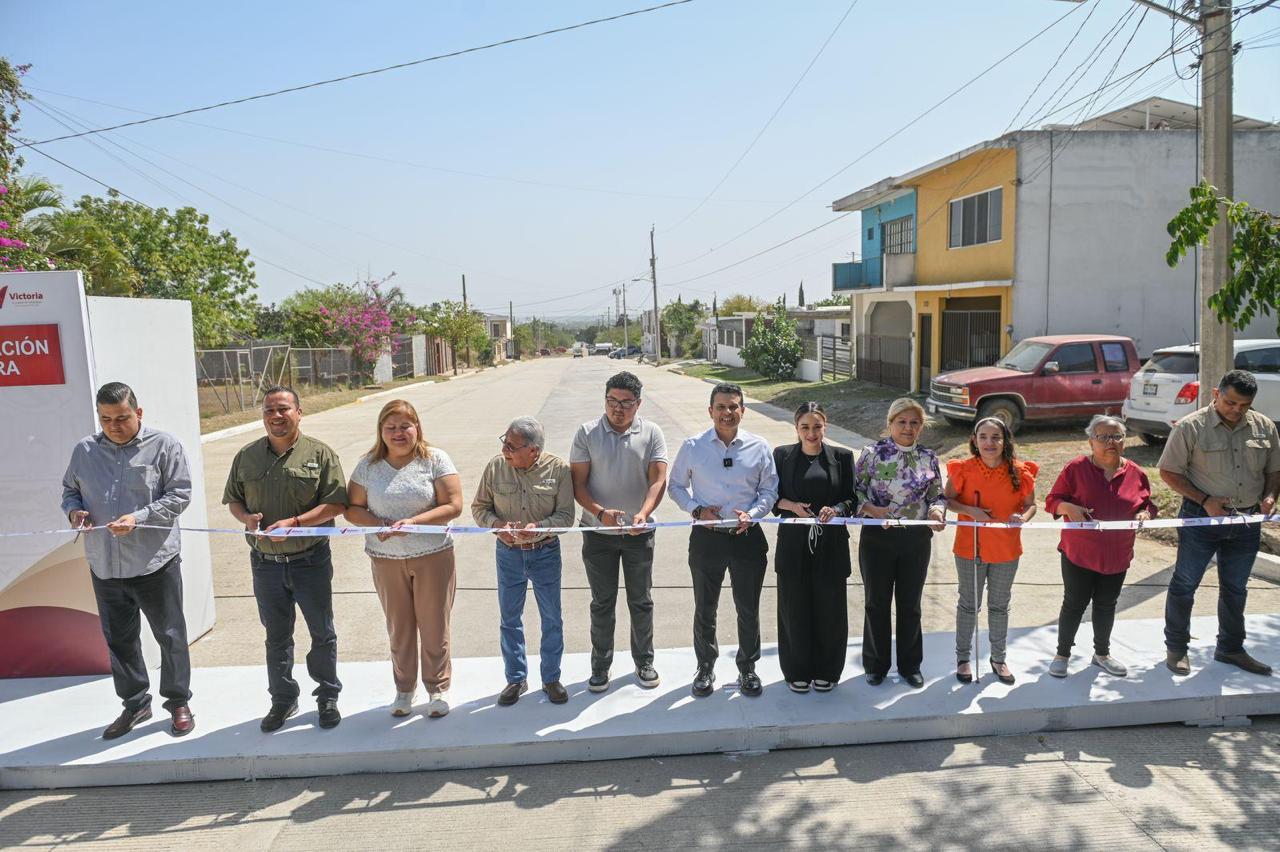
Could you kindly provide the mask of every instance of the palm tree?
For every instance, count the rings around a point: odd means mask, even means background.
[[[132,295],[138,282],[138,275],[101,225],[77,212],[64,209],[60,189],[47,179],[37,175],[22,175],[13,182],[13,214],[32,239],[32,244],[64,269],[79,269],[84,273],[87,292],[98,295]]]

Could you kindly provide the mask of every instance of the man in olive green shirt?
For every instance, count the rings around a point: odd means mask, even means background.
[[[332,563],[328,537],[246,535],[251,551],[253,586],[261,622],[266,630],[266,662],[272,707],[259,726],[265,732],[275,731],[298,710],[299,684],[293,679],[295,607],[301,609],[313,641],[306,659],[309,675],[317,682],[318,721],[321,728],[332,728],[341,721],[336,699],[342,687],[337,674],[337,643],[332,604]],[[248,533],[303,527],[333,526],[332,519],[346,509],[345,480],[337,454],[328,446],[301,433],[302,408],[294,390],[279,386],[268,389],[263,402],[263,418],[267,435],[240,449],[232,463],[222,499]]]
[[[569,527],[574,524],[575,506],[570,468],[564,460],[543,450],[544,434],[541,424],[530,416],[514,420],[500,439],[503,452],[487,464],[472,504],[472,515],[478,525],[498,530],[496,546],[498,594],[501,620],[500,643],[508,685],[497,698],[500,706],[512,706],[527,689],[527,662],[522,618],[527,584],[531,581],[541,618],[540,670],[544,691],[552,703],[565,703],[569,696],[560,681],[563,638],[561,611],[561,580],[562,564],[559,540],[555,534],[523,531],[535,527]]]
[[[1171,432],[1159,462],[1161,480],[1183,497],[1180,518],[1218,517],[1231,514],[1272,514],[1280,487],[1280,439],[1275,422],[1250,408],[1257,391],[1256,379],[1243,369],[1228,372],[1214,391],[1212,404],[1182,418]],[[1188,651],[1194,595],[1211,559],[1217,558],[1219,579],[1218,633],[1214,659],[1256,674],[1270,675],[1271,667],[1251,657],[1244,649],[1247,585],[1260,544],[1261,524],[1180,527],[1177,559],[1165,603],[1167,667],[1179,676],[1191,673]]]

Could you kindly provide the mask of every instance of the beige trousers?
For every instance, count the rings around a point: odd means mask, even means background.
[[[456,582],[454,551],[449,548],[434,553],[405,559],[371,556],[373,580],[385,615],[395,684],[398,692],[415,691],[419,660],[419,641],[421,645],[421,679],[429,693],[448,690],[451,682],[451,664],[449,643],[451,610],[455,596]]]

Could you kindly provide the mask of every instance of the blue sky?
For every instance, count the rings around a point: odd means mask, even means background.
[[[649,226],[657,225],[660,301],[742,292],[773,298],[803,282],[811,300],[829,293],[831,264],[857,248],[858,217],[843,219],[754,260],[718,270],[833,219],[829,203],[846,193],[1001,133],[1090,11],[1094,14],[1016,124],[1021,124],[1131,9],[1129,0],[1092,0],[988,75],[873,153],[866,152],[974,75],[1075,6],[1053,0],[860,0],[760,141],[709,201],[689,217],[761,129],[849,7],[849,0],[696,0],[685,5],[532,41],[192,116],[46,146],[47,152],[153,206],[197,206],[254,253],[264,303],[311,284],[391,273],[416,303],[458,296],[464,271],[472,301],[482,308],[555,318],[601,312],[613,304],[610,285],[647,273]],[[40,140],[68,132],[40,109],[96,127],[167,112],[328,78],[644,7],[644,0],[310,3],[10,2],[5,13],[4,55],[34,66],[25,83],[38,101],[25,109],[21,134]],[[1250,45],[1236,60],[1235,112],[1280,121],[1280,5],[1244,18],[1234,37]],[[1166,58],[1124,92],[1103,92],[1094,113],[1119,94],[1116,106],[1153,94],[1193,102],[1195,82],[1180,82]],[[1171,44],[1168,18],[1148,13],[1119,62],[1117,75],[1149,63]],[[1096,89],[1137,25],[1137,12],[1063,104]],[[101,188],[34,153],[26,170],[47,175],[73,197]],[[630,289],[631,310],[646,305],[647,282]],[[846,172],[808,195],[804,193],[861,156]],[[1076,108],[1045,120],[1073,121]]]

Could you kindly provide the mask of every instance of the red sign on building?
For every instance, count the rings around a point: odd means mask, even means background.
[[[0,326],[0,387],[51,385],[61,385],[65,382],[58,326],[53,324],[22,325]]]

